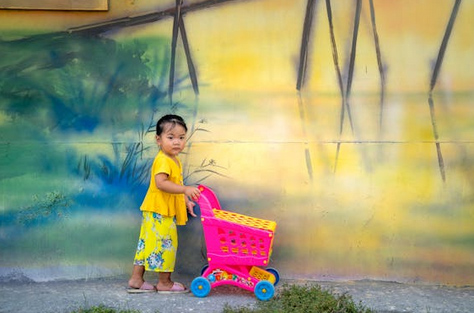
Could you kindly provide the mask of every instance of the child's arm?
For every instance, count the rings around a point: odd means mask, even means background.
[[[199,198],[200,192],[197,187],[180,185],[172,182],[168,179],[168,175],[164,173],[160,173],[155,175],[155,181],[156,187],[160,190],[168,193],[177,194],[184,194],[195,201]]]
[[[169,180],[168,175],[164,173],[160,173],[155,175],[155,181],[156,187],[160,190],[168,193],[177,194],[184,194],[186,197],[186,203],[189,213],[194,217],[196,216],[193,209],[194,203],[188,199],[197,200],[200,195],[200,191],[197,187],[180,185],[173,182]]]

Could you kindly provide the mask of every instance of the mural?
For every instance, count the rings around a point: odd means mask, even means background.
[[[108,0],[85,0],[78,2],[63,1],[45,0],[38,0],[34,1],[30,0],[0,0],[0,9],[15,9],[38,10],[91,10],[106,11],[108,8]]]
[[[150,163],[157,151],[153,139],[154,123],[164,113],[182,114],[190,127],[190,139],[183,158],[187,184],[203,183],[214,189],[225,209],[278,222],[272,263],[284,278],[327,279],[371,279],[465,285],[474,284],[474,164],[473,121],[474,69],[471,60],[474,52],[473,31],[469,20],[474,12],[474,3],[459,0],[425,1],[354,0],[338,1],[232,0],[163,1],[157,6],[150,0],[120,2],[110,1],[109,12],[0,11],[0,251],[0,279],[31,279],[86,278],[130,273],[140,222],[139,207],[147,187]],[[196,275],[205,261],[202,228],[196,218],[180,229],[179,272]]]

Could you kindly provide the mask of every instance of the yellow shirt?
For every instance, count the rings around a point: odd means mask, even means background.
[[[156,186],[155,179],[155,175],[162,173],[164,173],[168,175],[169,180],[176,184],[183,185],[182,165],[179,159],[177,158],[178,163],[166,155],[160,150],[154,160],[151,171],[151,177],[150,184],[145,197],[141,206],[141,211],[146,211],[155,212],[165,216],[171,217],[176,216],[176,225],[185,225],[188,219],[185,198],[185,194],[172,194],[161,191]]]

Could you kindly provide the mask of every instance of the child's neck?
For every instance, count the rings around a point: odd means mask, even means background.
[[[171,159],[178,165],[179,165],[179,161],[177,156],[175,155],[171,155],[162,150],[162,151],[165,155]]]

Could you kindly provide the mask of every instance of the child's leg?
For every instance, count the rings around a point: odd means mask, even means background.
[[[158,274],[158,278],[159,280],[157,286],[156,285],[157,290],[168,290],[173,287],[173,283],[174,284],[171,280],[171,272],[161,272]]]
[[[159,272],[159,281],[156,287],[157,291],[160,293],[184,293],[189,292],[189,288],[188,290],[183,284],[177,282],[173,282],[171,279],[171,272]]]
[[[130,288],[139,288],[143,285],[144,281],[143,277],[145,270],[144,266],[138,265],[134,265],[131,277],[128,283]]]
[[[156,289],[159,291],[171,291],[173,292],[186,291],[183,285],[178,283],[175,284],[171,279],[171,274],[174,270],[176,259],[176,254],[178,243],[176,224],[174,217],[167,217],[156,213],[148,212],[143,212],[144,217],[137,251],[134,262],[134,269],[129,284],[138,284],[143,283],[143,277],[144,271],[150,271],[157,272],[159,280]]]
[[[135,289],[142,289],[149,290],[155,287],[148,283],[145,284],[144,277],[146,260],[145,249],[145,240],[147,236],[149,225],[149,218],[147,212],[143,212],[142,225],[141,224],[140,234],[137,247],[136,254],[135,254],[133,271],[128,283],[129,287]]]
[[[176,259],[176,253],[178,245],[178,239],[175,219],[168,217],[162,217],[160,224],[156,225],[156,229],[159,229],[158,247],[160,247],[160,269],[158,272],[158,283],[156,286],[157,292],[185,292],[189,291],[183,284],[172,281],[171,276],[172,272],[174,271]]]

